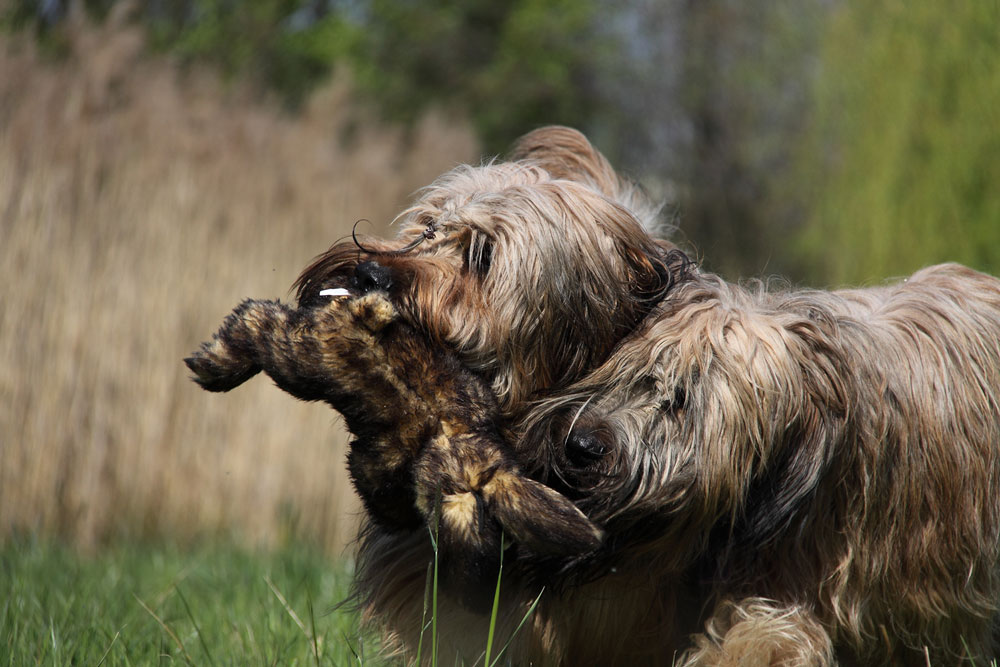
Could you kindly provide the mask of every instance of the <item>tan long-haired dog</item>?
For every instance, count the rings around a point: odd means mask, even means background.
[[[641,664],[744,665],[954,663],[963,657],[986,659],[994,655],[1000,498],[1000,281],[958,266],[930,268],[897,285],[851,292],[777,291],[732,285],[694,268],[669,244],[648,234],[656,212],[579,133],[563,128],[544,128],[520,140],[509,161],[456,169],[428,188],[401,217],[398,240],[338,243],[298,279],[299,308],[312,308],[331,284],[384,293],[405,322],[483,379],[496,396],[502,434],[519,470],[569,499],[603,530],[600,547],[568,556],[511,541],[504,553],[499,636],[511,635],[535,599],[541,599],[505,654],[517,665]],[[427,530],[376,519],[365,528],[360,544],[357,592],[367,618],[386,631],[391,643],[411,655],[420,638],[430,543]],[[484,647],[488,620],[475,595],[445,595],[439,603],[440,655],[475,662]],[[493,577],[465,583],[493,588]]]
[[[712,275],[692,272],[598,370],[535,409],[522,444],[538,455],[535,466],[563,480],[562,489],[616,541],[601,569],[576,595],[593,588],[601,597],[587,599],[588,613],[626,619],[628,642],[605,654],[609,660],[653,647],[650,659],[685,645],[682,627],[693,634],[686,664],[927,664],[954,664],[962,658],[995,658],[1000,517],[1000,281],[954,264],[922,270],[900,284],[867,290],[774,292],[731,285]],[[572,442],[605,456],[583,467],[564,454]],[[588,642],[577,633],[561,649],[568,655],[595,655],[576,653]],[[616,588],[634,586],[632,606],[616,598]]]

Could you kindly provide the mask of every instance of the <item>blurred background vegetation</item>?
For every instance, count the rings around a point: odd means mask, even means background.
[[[511,0],[11,0],[0,13],[0,278],[7,287],[0,309],[0,538],[15,531],[49,532],[96,546],[118,535],[193,535],[221,529],[264,544],[305,537],[337,550],[351,534],[353,498],[343,472],[343,439],[326,408],[300,405],[259,381],[226,397],[208,396],[189,383],[180,361],[243,296],[282,296],[302,265],[365,217],[377,234],[413,191],[456,163],[502,153],[516,136],[541,124],[566,123],[585,131],[610,158],[665,203],[665,222],[704,265],[733,279],[773,273],[816,287],[876,283],[934,262],[955,261],[1000,274],[1000,0],[951,4],[928,0]]]

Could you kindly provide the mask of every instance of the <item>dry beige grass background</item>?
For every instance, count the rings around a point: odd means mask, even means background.
[[[79,27],[68,60],[56,62],[38,55],[29,40],[0,36],[0,541],[20,530],[63,536],[86,548],[116,537],[165,536],[182,540],[219,532],[265,546],[292,537],[313,539],[335,552],[353,535],[357,505],[345,473],[343,428],[327,406],[299,403],[260,377],[229,394],[209,395],[191,382],[181,359],[214,331],[226,314],[245,296],[289,298],[288,289],[302,267],[363,217],[372,221],[371,233],[379,233],[412,192],[458,162],[479,159],[475,142],[465,124],[437,117],[427,117],[410,137],[366,120],[345,84],[332,84],[318,94],[302,117],[290,116],[201,72],[180,73],[171,63],[143,55],[140,33],[112,28]]]

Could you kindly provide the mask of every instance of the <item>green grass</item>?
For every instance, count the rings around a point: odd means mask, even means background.
[[[355,613],[333,607],[347,596],[351,574],[348,568],[307,547],[294,547],[275,552],[256,552],[221,542],[184,549],[161,545],[120,544],[89,558],[57,543],[21,539],[0,546],[0,665],[171,665],[321,665],[378,664],[375,639],[361,635]]]
[[[378,657],[378,640],[359,631],[356,613],[335,606],[347,596],[351,575],[349,566],[332,561],[315,548],[292,546],[276,552],[255,552],[227,542],[216,542],[185,549],[163,544],[122,543],[89,557],[57,542],[15,538],[0,547],[0,667],[28,665],[354,665],[377,666],[401,663]],[[473,664],[493,667],[503,663],[506,647],[534,611],[542,594],[536,599],[509,638],[494,637],[501,582],[498,578],[484,655]],[[434,567],[431,563],[425,604],[433,618],[424,618],[428,644],[435,641]],[[506,641],[494,656],[495,640]]]
[[[253,551],[222,540],[184,548],[166,544],[121,542],[88,557],[57,541],[19,538],[0,546],[0,667],[31,664],[54,665],[366,665],[403,664],[378,656],[378,638],[361,632],[356,612],[338,604],[347,597],[352,575],[349,565],[332,560],[317,549],[297,544],[277,551]],[[416,651],[433,665],[453,663],[437,653],[437,557],[429,566],[421,647]],[[484,654],[471,664],[489,667],[504,663],[506,649],[538,605],[537,598],[509,637],[495,633],[502,580],[498,577]]]

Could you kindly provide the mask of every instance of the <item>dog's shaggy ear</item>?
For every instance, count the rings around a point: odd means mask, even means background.
[[[548,126],[533,131],[518,139],[511,150],[510,159],[530,161],[542,167],[556,178],[589,183],[606,193],[615,192],[620,185],[618,175],[605,157],[597,151],[584,135],[575,129],[561,126]]]
[[[527,161],[540,166],[555,178],[569,180],[587,184],[628,209],[639,219],[647,230],[655,229],[661,206],[653,204],[637,185],[619,176],[608,160],[597,150],[581,132],[565,126],[546,126],[528,133],[515,142],[509,156],[512,161]]]

